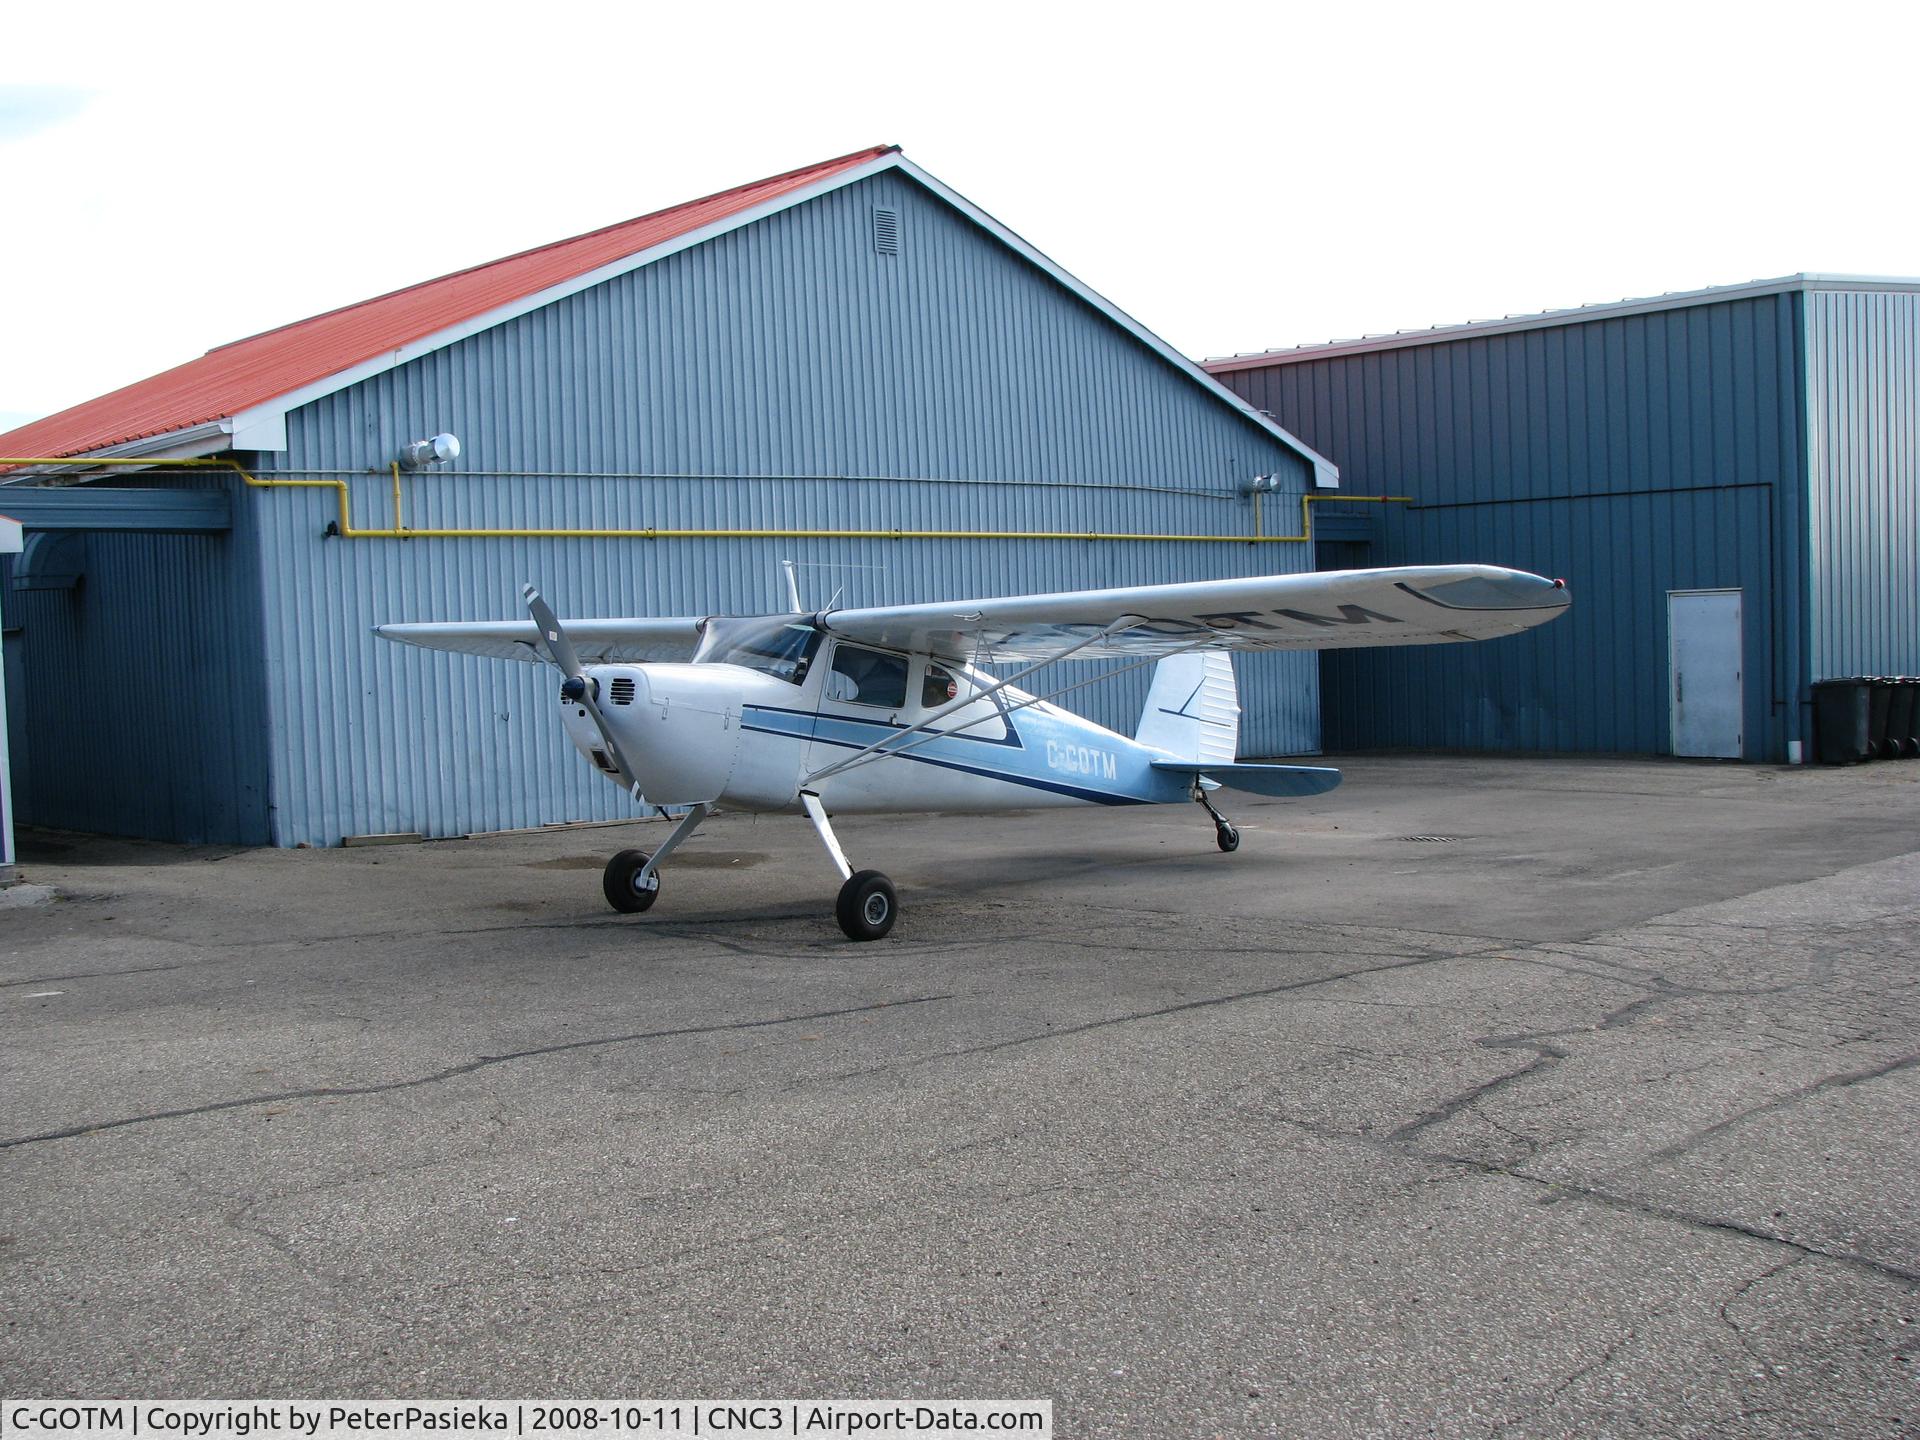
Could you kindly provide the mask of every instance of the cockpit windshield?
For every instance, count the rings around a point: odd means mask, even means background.
[[[693,658],[694,663],[732,664],[748,668],[797,685],[802,684],[823,636],[803,615],[776,615],[772,616],[714,617],[706,621],[700,644]]]

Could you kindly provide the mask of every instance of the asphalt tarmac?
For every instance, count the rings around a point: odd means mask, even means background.
[[[598,894],[604,857],[664,833],[644,824],[374,849],[228,852],[29,835],[22,869],[59,898],[0,910],[0,1392],[10,1396],[1051,1398],[1061,1436],[1901,1435],[1920,1427],[1920,761],[1837,771],[1665,762],[1418,758],[1351,759],[1345,787],[1305,803],[1233,797],[1242,848],[1222,856],[1198,807],[841,821],[851,859],[895,878],[904,915],[888,941],[850,945],[831,920],[837,877],[803,819],[716,818],[669,865],[651,914],[615,916]]]

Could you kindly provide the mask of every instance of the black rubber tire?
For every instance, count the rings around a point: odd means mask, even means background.
[[[646,890],[636,890],[634,880],[650,858],[649,853],[641,850],[625,850],[612,857],[603,873],[603,892],[612,909],[625,913],[640,913],[651,907],[658,895],[659,877],[657,873],[652,877],[653,886]]]
[[[878,940],[890,933],[898,913],[898,901],[893,885],[883,873],[872,870],[855,872],[840,889],[836,904],[836,917],[843,932],[852,940],[859,942]]]
[[[1230,853],[1236,850],[1240,843],[1240,834],[1236,828],[1230,825],[1223,825],[1217,828],[1216,841],[1219,849],[1223,852]]]

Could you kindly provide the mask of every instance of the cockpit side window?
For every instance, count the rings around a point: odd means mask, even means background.
[[[906,658],[842,643],[836,646],[826,698],[896,710],[904,707],[906,701],[908,664]]]

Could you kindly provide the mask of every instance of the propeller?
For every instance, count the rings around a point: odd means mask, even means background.
[[[565,677],[559,691],[563,699],[582,708],[593,721],[602,739],[605,753],[631,792],[638,794],[638,783],[597,703],[599,686],[594,678],[586,674],[578,654],[557,617],[532,584],[523,586],[523,598],[539,633],[540,648]]]

